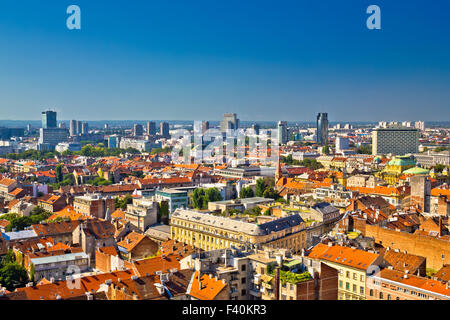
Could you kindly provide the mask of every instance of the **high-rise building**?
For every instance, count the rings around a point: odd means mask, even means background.
[[[169,123],[165,122],[161,122],[160,125],[160,135],[165,138],[169,138],[170,137],[169,130]]]
[[[57,128],[57,113],[54,111],[48,110],[42,112],[42,128],[46,128],[44,129],[51,128]]]
[[[260,131],[260,125],[256,123],[252,125],[252,129],[253,129],[256,135],[259,135]]]
[[[67,129],[63,128],[40,128],[40,134],[39,143],[42,144],[47,144],[53,147],[57,145],[59,143],[68,141],[68,139],[69,133]]]
[[[227,113],[223,115],[223,118],[220,124],[220,128],[221,132],[227,132],[225,131],[229,129],[233,129],[235,130],[239,128],[239,119],[237,119],[237,114],[235,113]]]
[[[112,135],[108,137],[108,147],[111,148],[119,148],[120,141],[120,137],[117,135]]]
[[[84,136],[84,134],[88,134],[89,129],[88,128],[88,124],[87,122],[83,122],[82,125],[82,130],[81,132]]]
[[[77,121],[77,134],[81,134],[82,132],[82,121]]]
[[[425,122],[423,121],[416,121],[415,124],[415,128],[421,130],[421,131],[425,131]]]
[[[146,126],[147,134],[150,135],[155,135],[156,133],[156,127],[155,122],[151,121],[148,121]]]
[[[287,121],[279,121],[278,124],[278,136],[279,142],[280,144],[284,144],[287,143],[288,139]]]
[[[372,131],[372,151],[373,155],[390,154],[397,155],[401,155],[418,153],[419,139],[419,131],[418,129],[392,125],[385,128],[377,128]]]
[[[340,137],[340,136],[336,138],[336,152],[340,153],[341,152],[344,150],[348,150],[349,148],[349,138],[347,137]]]
[[[70,120],[70,124],[69,128],[70,136],[76,136],[78,133],[78,129],[77,120]]]
[[[209,128],[209,121],[202,121],[202,133],[205,133]]]
[[[316,140],[319,145],[327,145],[328,143],[328,120],[327,113],[319,113],[317,116],[317,124],[316,122],[317,131],[316,136],[317,134],[317,140]]]
[[[133,129],[133,135],[137,137],[143,136],[143,131],[144,133],[143,126],[140,124],[134,124]]]

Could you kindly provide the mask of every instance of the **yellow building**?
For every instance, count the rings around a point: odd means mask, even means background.
[[[261,244],[273,248],[290,248],[295,252],[300,251],[305,245],[306,241],[305,228],[305,224],[302,218],[298,215],[293,215],[286,217],[275,219],[271,221],[260,224],[250,223],[243,220],[229,218],[190,210],[178,209],[172,214],[170,223],[171,231],[171,239],[177,240],[207,251],[248,244]]]
[[[377,269],[385,260],[378,254],[343,246],[335,245],[328,245],[320,243],[314,247],[308,256],[313,259],[318,260],[338,270],[339,274],[338,279],[338,300],[366,300],[366,274],[379,269]]]
[[[387,163],[386,167],[381,171],[376,173],[375,176],[382,179],[390,185],[395,185],[402,174],[405,171],[416,166],[416,163],[411,156],[397,156]]]

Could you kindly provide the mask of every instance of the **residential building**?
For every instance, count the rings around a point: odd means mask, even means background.
[[[339,291],[338,300],[366,300],[366,277],[379,267],[384,265],[384,259],[378,254],[358,249],[338,245],[334,245],[330,242],[328,245],[320,243],[314,247],[308,255],[308,257],[322,262],[334,268],[339,271]]]
[[[73,201],[73,207],[75,211],[87,216],[105,219],[106,213],[109,209],[110,214],[115,211],[115,202],[113,197],[107,196],[103,196],[99,194],[88,194],[81,196],[76,196]]]

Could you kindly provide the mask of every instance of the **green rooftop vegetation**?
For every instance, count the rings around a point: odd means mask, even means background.
[[[294,284],[298,283],[312,279],[312,278],[311,274],[307,271],[302,273],[296,273],[289,271],[280,270],[280,278],[284,286],[286,283],[290,283]],[[267,269],[268,274],[272,276],[274,276],[275,270],[274,266],[270,265],[269,265]]]

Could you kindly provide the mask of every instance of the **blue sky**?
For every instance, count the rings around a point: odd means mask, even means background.
[[[450,120],[450,2],[445,0],[426,1],[336,0],[329,1],[273,0],[221,0],[121,1],[81,0],[63,1],[1,0],[0,5],[0,119],[38,120],[42,109],[49,107],[57,109],[59,119],[115,120],[119,119],[218,120],[224,112],[237,112],[241,120],[269,120],[312,121],[317,112],[328,112],[330,121],[401,120]],[[82,29],[73,31],[66,29],[66,9],[71,3],[81,7]],[[367,30],[366,25],[366,9],[371,3],[381,7],[381,30]]]

